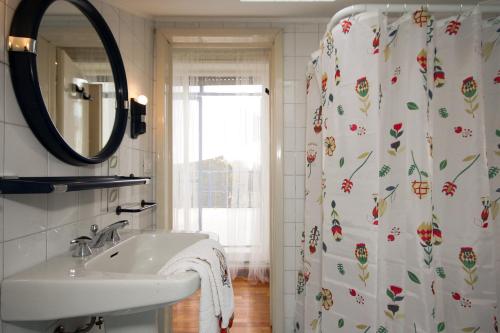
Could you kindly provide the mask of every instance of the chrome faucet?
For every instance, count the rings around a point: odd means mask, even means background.
[[[107,242],[112,242],[112,244],[117,244],[120,240],[120,236],[118,232],[119,229],[123,228],[129,224],[128,220],[120,220],[122,221],[115,222],[99,231],[97,225],[92,225],[91,230],[94,236],[90,244],[90,248],[99,248],[103,246]]]

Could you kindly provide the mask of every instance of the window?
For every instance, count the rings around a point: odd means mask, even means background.
[[[269,266],[269,130],[268,96],[265,91],[268,82],[269,68],[267,51],[236,50],[232,59],[225,53],[220,51],[206,52],[186,51],[174,56],[173,119],[173,134],[174,230],[198,230],[217,234],[228,255],[229,262],[234,274],[240,271],[248,272],[250,267],[257,267],[261,271]],[[218,53],[222,59],[217,58]]]

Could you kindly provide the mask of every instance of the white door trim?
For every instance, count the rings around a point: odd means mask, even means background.
[[[270,160],[270,229],[271,271],[270,296],[272,332],[277,333],[284,333],[284,294],[283,285],[284,281],[283,236],[284,229],[283,218],[283,81],[283,32],[278,29],[177,29],[161,28],[156,31],[154,87],[155,94],[154,103],[155,114],[154,119],[156,161],[156,198],[160,204],[157,213],[157,226],[168,230],[172,228],[172,190],[171,181],[172,159],[172,140],[171,65],[170,48],[182,47],[182,43],[175,43],[175,37],[182,36],[197,36],[201,37],[216,36],[218,41],[216,47],[250,47],[252,43],[234,43],[239,37],[248,42],[248,35],[254,38],[253,47],[267,47],[271,50],[270,91],[271,110],[270,115],[270,135],[271,139]],[[232,37],[233,43],[219,43],[222,36]],[[186,38],[190,42],[183,45],[193,47],[192,39]],[[208,44],[198,44],[197,47],[206,47]]]
[[[271,196],[271,217],[270,221],[271,227],[271,294],[271,319],[274,333],[280,333],[284,332],[284,252],[283,244],[284,229],[283,216],[284,212],[283,167],[283,86],[284,82],[283,69],[283,35],[280,31],[275,37],[272,48],[271,73],[271,152],[270,160],[271,162],[271,182],[270,186]]]

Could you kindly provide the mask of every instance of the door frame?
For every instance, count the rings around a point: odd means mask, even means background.
[[[155,57],[153,117],[154,121],[153,126],[156,156],[155,160],[156,198],[159,205],[156,212],[156,226],[171,231],[173,218],[172,209],[172,97],[171,89],[172,75],[172,63],[171,52],[172,48],[204,47],[217,48],[230,47],[253,48],[267,48],[271,51],[270,66],[270,201],[270,255],[271,259],[270,282],[270,317],[273,332],[278,333],[284,332],[284,247],[283,234],[284,230],[283,213],[284,201],[283,178],[283,86],[284,82],[283,65],[283,31],[279,29],[198,29],[157,28],[155,32]],[[203,37],[204,43],[197,42],[197,37]],[[224,42],[224,37],[228,37],[231,42]],[[164,320],[169,321],[169,314],[167,313]]]

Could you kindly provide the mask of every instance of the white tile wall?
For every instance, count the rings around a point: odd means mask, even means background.
[[[284,28],[284,65],[284,75],[285,79],[284,86],[285,99],[284,112],[284,121],[285,177],[284,181],[285,191],[284,195],[285,249],[284,295],[285,299],[285,325],[286,333],[293,332],[295,282],[301,259],[300,250],[304,219],[305,151],[305,127],[311,120],[306,118],[305,93],[305,73],[310,54],[316,50],[325,28],[322,24],[312,24],[302,23],[300,24],[287,24]],[[296,167],[291,167],[292,162]]]
[[[0,280],[69,250],[69,241],[76,237],[89,234],[90,225],[95,223],[102,227],[111,223],[118,219],[112,208],[108,214],[107,200],[108,190],[96,190],[61,194],[37,195],[10,195],[0,196]],[[12,87],[3,37],[0,41],[0,171],[2,175],[35,176],[60,176],[117,174],[126,175],[131,174],[153,176],[152,171],[144,175],[143,160],[153,161],[152,124],[148,123],[148,132],[135,141],[131,139],[128,130],[118,153],[118,167],[108,170],[108,161],[100,165],[85,167],[74,167],[60,161],[45,150],[28,128],[19,108]],[[119,44],[126,69],[129,88],[129,97],[145,94],[152,102],[153,74],[153,24],[151,20],[136,16],[113,7],[100,0],[91,0],[105,18]],[[154,200],[153,185],[127,188],[120,192],[117,202],[123,205],[133,204],[143,199]],[[24,325],[3,322],[0,326],[0,333],[43,332],[52,332],[54,323],[36,323]],[[0,34],[6,37],[10,28],[10,21],[20,0],[0,0]],[[138,216],[122,214],[119,218],[128,218],[134,228],[147,228],[153,224],[154,214],[149,211]],[[152,119],[151,110],[146,119]]]
[[[4,175],[35,176],[48,176],[48,153],[39,142],[26,125],[16,125],[5,123],[4,148]],[[11,103],[5,105],[7,109],[11,109]],[[10,81],[10,77],[5,79]],[[18,108],[17,112],[21,112]],[[15,100],[12,103],[17,103]]]
[[[284,250],[284,268],[285,328],[287,333],[293,333],[293,326],[295,287],[295,281],[300,262],[300,245],[304,219],[305,153],[305,127],[312,120],[306,119],[305,92],[305,77],[306,67],[310,54],[317,49],[320,40],[326,28],[324,24],[310,23],[285,23],[281,22],[247,23],[243,22],[222,22],[224,27],[250,28],[257,27],[272,27],[281,28],[284,33],[284,121],[283,125],[284,131]],[[172,22],[161,22],[161,27],[192,27],[196,28],[207,24],[207,22],[200,23],[194,22]]]
[[[294,127],[296,123],[296,111],[295,104],[291,103],[285,103],[284,106],[284,126],[289,127]]]
[[[4,196],[4,218],[6,222],[4,226],[4,236],[3,240],[7,241],[25,236],[25,235],[39,233],[47,230],[47,195],[43,194],[34,195],[8,195]],[[11,222],[15,220],[15,224]]]

